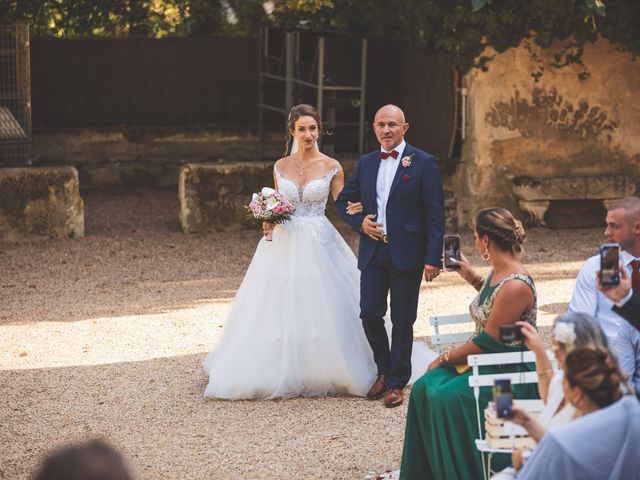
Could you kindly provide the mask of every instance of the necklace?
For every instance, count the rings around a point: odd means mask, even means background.
[[[316,161],[318,159],[313,159],[307,163],[303,165],[301,165],[298,159],[298,156],[297,153],[294,159],[296,164],[299,169],[299,175],[302,176],[303,174],[303,170]]]

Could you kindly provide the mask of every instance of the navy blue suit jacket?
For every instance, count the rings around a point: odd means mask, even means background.
[[[441,267],[442,239],[444,232],[444,205],[442,184],[438,162],[435,157],[406,143],[402,158],[412,156],[411,163],[407,168],[399,164],[390,189],[386,210],[386,227],[389,240],[389,251],[394,267],[398,270],[409,270],[422,267],[426,264]],[[358,267],[361,271],[368,266],[378,242],[361,233],[361,224],[366,214],[377,214],[376,186],[380,160],[379,155],[380,151],[376,150],[359,158],[355,171],[345,184],[344,188],[336,200],[336,207],[340,217],[360,234],[358,261]],[[347,201],[362,202],[365,211],[361,214],[351,215],[346,213]]]
[[[632,296],[626,304],[621,307],[614,306],[613,311],[617,313],[631,323],[636,329],[640,330],[640,295],[633,292]]]

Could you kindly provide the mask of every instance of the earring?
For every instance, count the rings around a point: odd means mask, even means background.
[[[486,261],[490,261],[490,259],[491,257],[487,247],[485,250],[482,254],[482,258]]]

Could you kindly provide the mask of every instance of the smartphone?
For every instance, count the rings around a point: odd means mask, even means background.
[[[619,245],[614,243],[600,244],[600,283],[603,285],[616,285],[620,283],[619,260]]]
[[[493,395],[494,399],[500,394],[508,393],[512,393],[511,384],[510,379],[498,379],[494,380],[493,391]]]
[[[500,342],[505,343],[512,343],[520,341],[524,341],[525,339],[520,326],[514,325],[503,325],[499,327]]]
[[[444,235],[443,240],[443,265],[445,270],[459,269],[461,267],[455,264],[450,261],[450,258],[454,258],[456,260],[461,260],[461,237],[458,235]]]
[[[495,400],[496,410],[496,416],[499,418],[510,418],[512,414],[513,397],[511,393],[507,393],[498,395]]]
[[[512,413],[513,396],[511,387],[511,383],[509,379],[494,380],[493,393],[494,401],[496,409],[496,416],[499,418],[509,418]]]

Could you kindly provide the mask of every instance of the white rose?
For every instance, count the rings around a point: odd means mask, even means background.
[[[275,190],[273,188],[267,187],[263,187],[261,191],[261,194],[266,197],[267,197],[275,193]]]
[[[274,197],[269,197],[266,204],[266,210],[269,211],[276,207],[279,203],[278,199]]]
[[[577,337],[575,331],[575,325],[572,323],[563,322],[559,322],[555,325],[554,332],[554,339],[559,342],[565,345],[565,347],[568,351],[572,350]]]
[[[258,199],[258,195],[257,193],[253,193],[251,202],[256,202]]]

